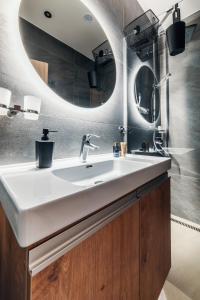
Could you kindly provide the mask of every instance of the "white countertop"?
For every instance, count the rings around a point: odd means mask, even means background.
[[[11,225],[18,242],[21,247],[26,247],[56,232],[61,229],[74,223],[109,204],[126,194],[169,170],[171,166],[171,160],[167,158],[135,155],[127,155],[126,160],[133,162],[133,165],[141,164],[140,168],[134,170],[125,175],[106,182],[100,185],[87,187],[75,185],[54,175],[55,170],[83,165],[78,158],[71,158],[55,160],[52,168],[46,169],[37,169],[34,163],[19,164],[0,167],[0,201]],[[113,160],[112,154],[100,155],[89,156],[87,164]],[[122,158],[114,160],[125,160]]]

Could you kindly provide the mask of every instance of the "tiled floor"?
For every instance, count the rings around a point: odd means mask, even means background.
[[[192,299],[188,297],[181,291],[168,281],[166,281],[164,288],[158,300],[192,300]]]
[[[161,294],[159,300],[200,300],[200,233],[196,230],[187,227],[173,221],[171,222],[172,229],[172,267],[166,283],[164,289]],[[199,225],[189,222],[186,220],[174,217],[177,220],[200,229]]]

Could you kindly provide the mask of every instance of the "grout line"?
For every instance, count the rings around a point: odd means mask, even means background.
[[[123,119],[120,123],[120,120],[117,124],[117,122],[106,122],[100,121],[90,120],[79,118],[79,121],[87,123],[93,123],[106,125],[113,126],[117,126],[118,129],[119,125],[123,125]],[[141,126],[132,125],[130,126],[131,125],[127,126],[127,130],[137,129],[140,130],[149,130],[146,128],[144,128]],[[69,117],[59,117],[58,115],[57,120],[77,120],[77,118]],[[41,113],[40,116],[44,118],[52,118],[52,115],[48,114]],[[151,128],[148,129],[151,130]]]

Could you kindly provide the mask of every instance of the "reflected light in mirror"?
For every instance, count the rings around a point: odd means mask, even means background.
[[[41,99],[38,98],[33,96],[25,96],[24,99],[24,110],[25,110],[24,114],[24,118],[30,120],[37,120],[39,119],[39,115],[41,106]]]
[[[22,0],[19,13],[19,22],[22,41],[31,62],[40,77],[52,91],[64,100],[79,107],[90,108],[101,106],[107,102],[111,97],[115,88],[116,78],[116,67],[114,55],[109,41],[105,33],[94,14],[90,10],[82,1],[78,0],[39,1],[29,0]],[[52,14],[52,18],[47,20],[42,12],[46,10],[48,1],[48,9]]]
[[[11,91],[7,89],[0,87],[0,115],[7,115],[8,109],[9,105],[10,107],[11,95]]]

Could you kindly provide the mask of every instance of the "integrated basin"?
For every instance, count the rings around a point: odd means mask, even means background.
[[[111,155],[90,156],[88,163],[82,163],[77,159],[72,159],[56,160],[52,168],[43,170],[35,168],[35,163],[29,164],[19,164],[14,166],[0,167],[0,200],[18,242],[21,247],[27,247],[58,231],[74,224],[109,205],[118,199],[134,191],[139,187],[166,172],[171,166],[171,160],[167,158],[130,155],[123,159],[113,159]]]
[[[65,168],[61,169],[53,170],[53,174],[58,177],[65,180],[70,182],[75,185],[80,186],[90,187],[98,184],[102,184],[108,181],[118,178],[127,174],[132,173],[140,169],[151,165],[152,163],[146,161],[146,162],[126,160],[115,160],[111,159],[113,160],[104,161],[96,163],[87,164],[80,166]]]

